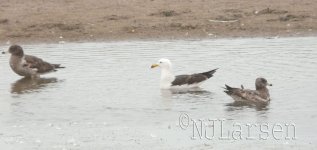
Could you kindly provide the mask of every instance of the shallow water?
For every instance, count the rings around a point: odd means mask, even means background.
[[[33,81],[22,79],[11,71],[8,64],[9,56],[0,55],[0,148],[5,149],[153,149],[259,149],[317,149],[316,125],[317,108],[317,37],[290,38],[266,39],[262,38],[248,39],[225,39],[194,41],[137,41],[94,43],[77,43],[55,44],[23,45],[26,53],[36,55],[50,62],[62,63],[66,68],[55,73],[44,75],[41,79]],[[174,74],[192,73],[201,72],[216,68],[220,68],[213,77],[203,84],[200,89],[193,91],[160,91],[159,86],[160,69],[150,69],[150,65],[163,57],[169,58],[174,66]],[[224,93],[222,87],[226,84],[238,87],[243,84],[245,88],[254,88],[254,79],[259,76],[263,76],[273,85],[270,89],[272,101],[267,107],[260,107],[233,103],[233,99]],[[242,124],[242,139],[235,140],[232,135],[227,141],[220,137],[227,137],[227,133],[237,129],[233,124]],[[248,124],[262,125],[267,123],[269,127],[265,135],[258,127],[246,128]],[[212,126],[208,119],[224,119],[222,131],[219,126],[220,121],[215,121],[216,125]],[[283,126],[282,132],[272,133],[274,124]],[[285,124],[293,124],[295,131],[291,128],[288,137]],[[213,139],[207,139],[212,136],[213,126],[216,134]],[[7,49],[8,45],[1,45],[0,49]],[[203,119],[202,127],[198,119]]]

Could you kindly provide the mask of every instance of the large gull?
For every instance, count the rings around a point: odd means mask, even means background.
[[[224,92],[228,94],[230,96],[236,101],[254,102],[257,103],[268,103],[270,100],[270,96],[269,91],[267,88],[267,86],[272,86],[272,84],[269,84],[265,78],[260,77],[256,79],[255,84],[256,90],[244,89],[244,88],[241,84],[241,88],[234,88],[227,85],[224,86],[226,86]]]
[[[159,60],[158,63],[152,65],[151,68],[160,67],[161,69],[161,73],[160,88],[163,89],[183,88],[194,88],[198,87],[205,81],[213,76],[217,69],[215,69],[205,72],[201,73],[197,73],[189,75],[182,75],[174,76],[174,74],[172,72],[172,65],[170,61],[170,60],[163,58]]]
[[[10,66],[11,68],[16,74],[29,78],[39,77],[40,75],[48,73],[58,71],[55,69],[61,68],[65,68],[60,66],[60,64],[52,64],[45,61],[35,56],[29,55],[25,55],[23,50],[21,46],[17,45],[11,45],[8,51],[11,55],[10,60]],[[6,52],[4,51],[1,53],[5,54]]]

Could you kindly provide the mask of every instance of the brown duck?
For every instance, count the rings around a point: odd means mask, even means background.
[[[39,77],[39,75],[45,74],[50,72],[54,72],[58,70],[55,69],[63,68],[65,67],[61,67],[60,64],[52,64],[45,61],[35,56],[29,55],[25,55],[23,50],[21,46],[17,45],[11,45],[8,51],[11,55],[10,60],[10,66],[13,71],[17,74],[21,76],[23,76],[29,78]],[[3,54],[7,52],[3,52],[2,52]]]
[[[256,90],[253,90],[245,89],[241,84],[241,88],[234,88],[227,85],[225,85],[225,90],[224,92],[228,94],[230,96],[236,101],[242,101],[260,103],[268,103],[270,100],[270,96],[269,91],[267,88],[267,86],[272,86],[272,84],[269,84],[265,78],[261,78],[261,77],[256,79],[255,84]]]

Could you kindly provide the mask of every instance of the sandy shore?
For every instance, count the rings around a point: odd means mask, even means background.
[[[12,0],[1,0],[0,9],[0,40],[1,44],[11,41],[12,43],[27,42],[47,42],[70,41],[91,41],[114,40],[145,39],[171,39],[204,38],[240,37],[281,36],[306,36],[317,35],[317,4],[315,0],[263,0],[259,1],[249,0],[142,0],[62,0],[34,0],[30,1]]]

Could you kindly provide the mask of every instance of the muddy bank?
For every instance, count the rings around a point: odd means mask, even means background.
[[[104,0],[93,0],[89,1],[81,0],[35,0],[31,1],[9,0],[2,0],[0,7],[0,41],[2,44],[8,41],[15,42],[43,42],[76,41],[124,40],[135,39],[165,39],[208,38],[236,37],[281,36],[308,36],[317,34],[317,4],[312,0],[293,1],[285,0],[265,0],[261,1],[247,0],[236,1],[234,0],[216,0],[212,1],[200,0],[195,1],[187,0],[182,1],[178,0],[120,0],[116,1]]]

